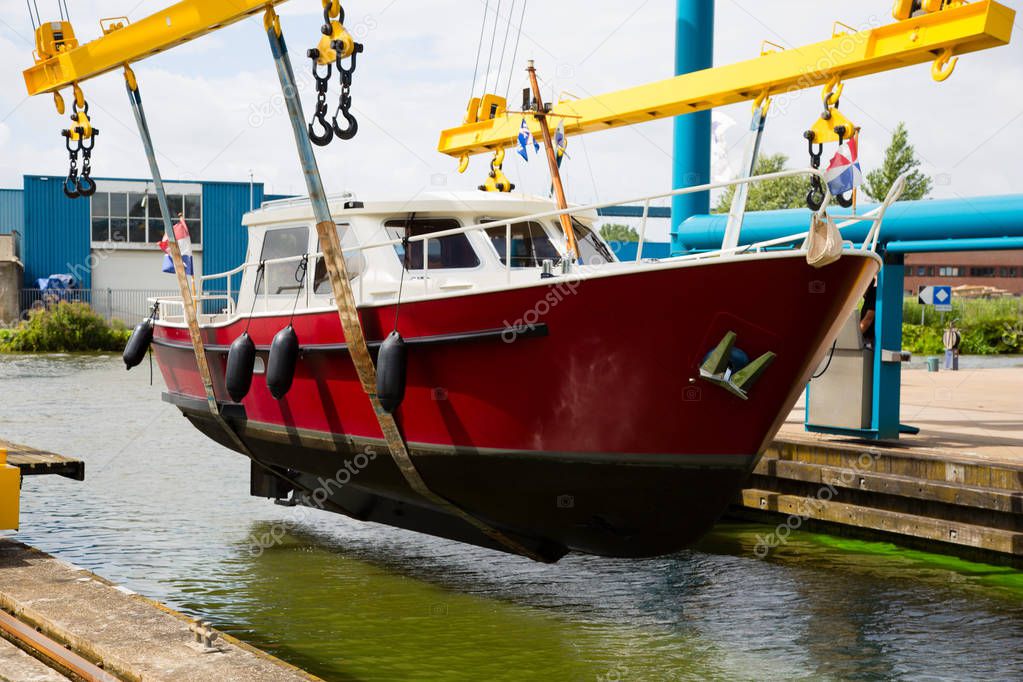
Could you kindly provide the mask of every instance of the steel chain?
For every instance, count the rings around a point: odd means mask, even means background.
[[[352,99],[350,90],[353,76],[357,66],[357,55],[364,47],[356,42],[350,58],[350,66],[344,67],[340,49],[337,53],[336,65],[340,74],[341,92],[337,109],[333,118],[333,131],[340,139],[350,140],[358,133],[358,121],[351,112]],[[340,116],[346,120],[346,127],[342,128],[337,121]]]

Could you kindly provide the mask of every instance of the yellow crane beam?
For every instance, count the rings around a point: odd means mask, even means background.
[[[237,22],[251,15],[260,14],[269,6],[280,4],[287,0],[183,0],[134,23],[111,21],[104,27],[104,34],[92,41],[60,51],[52,57],[39,59],[37,54],[37,63],[23,72],[29,96],[53,92],[141,60]]]
[[[939,74],[948,74],[948,57],[1002,46],[1009,43],[1016,11],[992,0],[982,0],[863,31],[843,34],[810,46],[764,54],[758,58],[726,66],[716,67],[616,92],[555,104],[553,115],[564,115],[565,130],[570,136],[666,118],[755,99],[764,94],[776,95],[826,84],[835,77],[846,80],[933,61]],[[516,145],[522,115],[504,113],[490,119],[465,124],[442,131],[438,151],[456,157],[483,153]],[[541,128],[535,117],[526,116],[536,136]]]

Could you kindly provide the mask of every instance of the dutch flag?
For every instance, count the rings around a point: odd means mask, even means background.
[[[825,176],[829,190],[834,197],[852,191],[863,183],[862,171],[858,160],[858,142],[856,138],[852,138],[840,146],[826,171]]]
[[[192,246],[189,231],[186,223],[182,220],[173,226],[176,241],[177,240],[186,274],[190,276],[194,275],[193,268]],[[162,272],[171,274],[175,273],[173,260],[170,254],[169,245],[169,237],[165,234],[163,238],[158,244],[165,254],[162,267]]]

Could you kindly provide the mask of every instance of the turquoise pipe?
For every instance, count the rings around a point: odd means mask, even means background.
[[[1006,248],[1002,238],[1023,238],[1023,194],[997,196],[899,202],[890,207],[883,223],[880,238],[881,243],[931,241],[936,251]],[[781,237],[808,228],[810,213],[805,209],[749,213],[745,216],[740,243],[746,244]],[[728,214],[693,216],[683,222],[673,243],[673,254],[720,249]],[[866,235],[871,223],[865,222],[843,230],[844,238],[859,243]],[[837,222],[850,214],[852,210],[835,208],[829,212]],[[954,249],[944,241],[953,240],[983,240],[960,243],[961,248]],[[863,214],[877,205],[859,206],[858,213]]]

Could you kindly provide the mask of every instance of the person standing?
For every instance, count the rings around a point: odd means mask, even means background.
[[[876,309],[877,281],[876,277],[865,294],[863,304],[860,311],[860,318],[859,327],[863,340],[865,349],[873,350],[875,343],[875,327]]]

